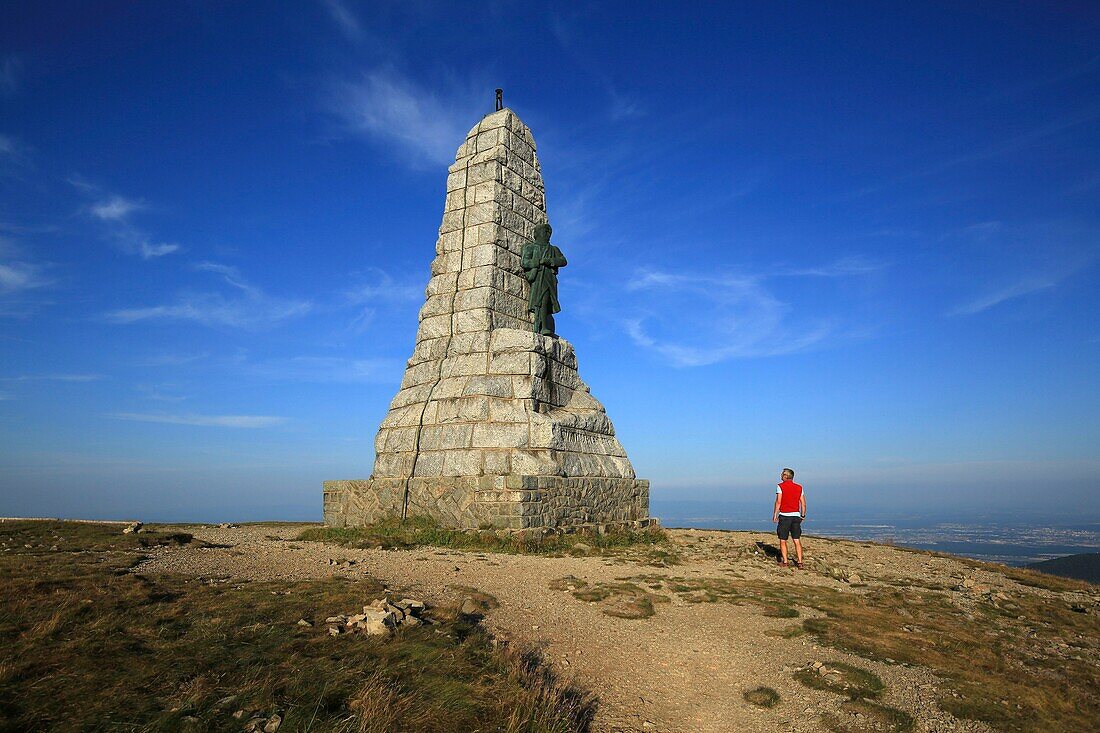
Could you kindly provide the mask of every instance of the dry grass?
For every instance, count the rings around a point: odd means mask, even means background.
[[[494,730],[539,733],[587,730],[595,707],[589,697],[538,672],[538,665],[517,666],[471,618],[443,612],[429,625],[401,630],[391,638],[328,635],[323,618],[359,606],[382,594],[379,583],[341,579],[290,583],[230,582],[174,576],[145,577],[128,571],[149,545],[190,540],[158,532],[122,536],[117,527],[52,523],[0,524],[0,602],[0,731],[173,730],[240,731],[251,717],[283,716],[282,730],[318,733],[361,730],[436,732]],[[297,626],[300,617],[312,621],[313,627]]]
[[[828,662],[820,670],[809,667],[799,669],[794,675],[795,679],[811,688],[830,691],[848,697],[853,700],[878,697],[886,687],[878,676],[871,672],[843,662]]]
[[[1038,733],[1053,730],[1090,729],[1100,717],[1100,669],[1095,662],[1100,630],[1095,613],[1076,613],[1064,600],[1021,593],[1005,603],[983,598],[956,602],[950,593],[920,589],[875,588],[864,595],[803,588],[804,604],[824,611],[825,617],[805,620],[804,627],[825,643],[876,660],[904,662],[929,667],[950,682],[940,705],[955,716],[985,721],[1000,730]],[[1089,655],[1092,661],[1070,659],[1081,654]]]
[[[581,601],[600,604],[602,613],[612,617],[628,619],[645,619],[655,614],[654,603],[668,602],[668,597],[651,593],[633,582],[596,583],[591,585],[571,575],[551,582],[550,587],[556,590],[569,590],[574,597]]]
[[[782,628],[766,630],[764,633],[768,636],[776,638],[783,638],[788,639],[796,637],[806,633],[805,629],[802,624],[794,624]]]
[[[828,730],[834,733],[907,733],[914,729],[914,719],[905,712],[863,699],[856,699],[842,702],[842,710],[846,715],[844,719],[834,715],[827,714],[823,716],[822,721]]]

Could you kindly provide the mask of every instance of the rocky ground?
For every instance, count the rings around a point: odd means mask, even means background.
[[[464,552],[426,548],[411,550],[354,549],[297,539],[303,525],[269,525],[184,528],[211,546],[156,547],[138,571],[194,574],[212,582],[370,576],[429,603],[452,602],[476,589],[495,598],[483,622],[497,637],[540,648],[559,675],[593,690],[599,697],[598,731],[744,731],[901,730],[905,727],[849,702],[843,691],[852,674],[873,673],[883,684],[875,710],[899,710],[911,717],[915,731],[992,731],[985,723],[956,719],[941,708],[944,681],[928,667],[856,656],[823,646],[793,626],[822,613],[798,603],[799,593],[834,591],[844,594],[866,594],[879,587],[915,587],[963,611],[970,603],[1013,608],[1013,599],[1059,592],[1020,584],[991,566],[871,544],[806,538],[807,570],[781,569],[768,554],[775,544],[774,536],[743,532],[670,530],[672,564],[643,554],[555,557]],[[1097,665],[1096,638],[1064,642],[1056,650],[1069,663]],[[1094,619],[1100,605],[1100,593],[1080,590],[1060,594]],[[778,692],[778,702],[770,707],[748,701],[744,693],[762,686]],[[747,587],[764,590],[749,602],[736,602]],[[920,635],[916,624],[900,631]]]

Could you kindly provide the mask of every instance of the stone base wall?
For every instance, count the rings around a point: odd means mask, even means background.
[[[645,526],[649,523],[649,482],[644,480],[613,478],[509,475],[503,476],[408,478],[378,478],[359,480],[329,481],[324,483],[324,521],[329,526],[359,526],[402,515],[405,491],[408,483],[408,517],[431,517],[444,526],[465,529],[574,529],[578,527],[608,525]]]

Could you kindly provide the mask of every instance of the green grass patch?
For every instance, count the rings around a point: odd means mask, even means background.
[[[572,587],[571,594],[578,600],[590,603],[599,603],[604,614],[618,618],[633,619],[647,618],[655,614],[654,603],[666,603],[671,601],[667,596],[652,593],[632,582],[618,582],[589,584],[570,576],[552,581],[551,587],[558,590],[567,590]]]
[[[585,692],[560,684],[536,656],[499,651],[479,625],[448,608],[427,614],[432,623],[381,638],[356,635],[329,636],[324,618],[353,611],[383,594],[381,585],[370,579],[293,582],[206,582],[199,578],[172,575],[145,576],[128,571],[150,546],[186,541],[183,537],[156,531],[124,536],[118,526],[35,523],[0,523],[0,591],[0,731],[48,730],[241,731],[251,719],[281,715],[283,731],[425,731],[488,730],[533,733],[587,730],[594,714],[594,700]],[[459,597],[477,591],[457,587]],[[297,625],[304,617],[312,626]]]
[[[771,708],[777,705],[780,701],[780,697],[777,691],[769,687],[761,686],[744,692],[743,697],[746,701],[754,705],[765,708]]]
[[[843,662],[828,662],[820,670],[810,667],[799,669],[794,675],[795,679],[811,688],[830,691],[854,699],[877,698],[886,687],[878,676],[871,672]]]
[[[775,638],[785,638],[787,639],[794,638],[803,634],[807,633],[801,624],[794,624],[778,629],[769,629],[765,631],[765,635]]]

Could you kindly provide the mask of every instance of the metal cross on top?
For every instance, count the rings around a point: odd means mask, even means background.
[[[503,91],[500,87],[495,90],[496,97],[495,101],[496,105],[496,111],[499,111],[503,109]]]

